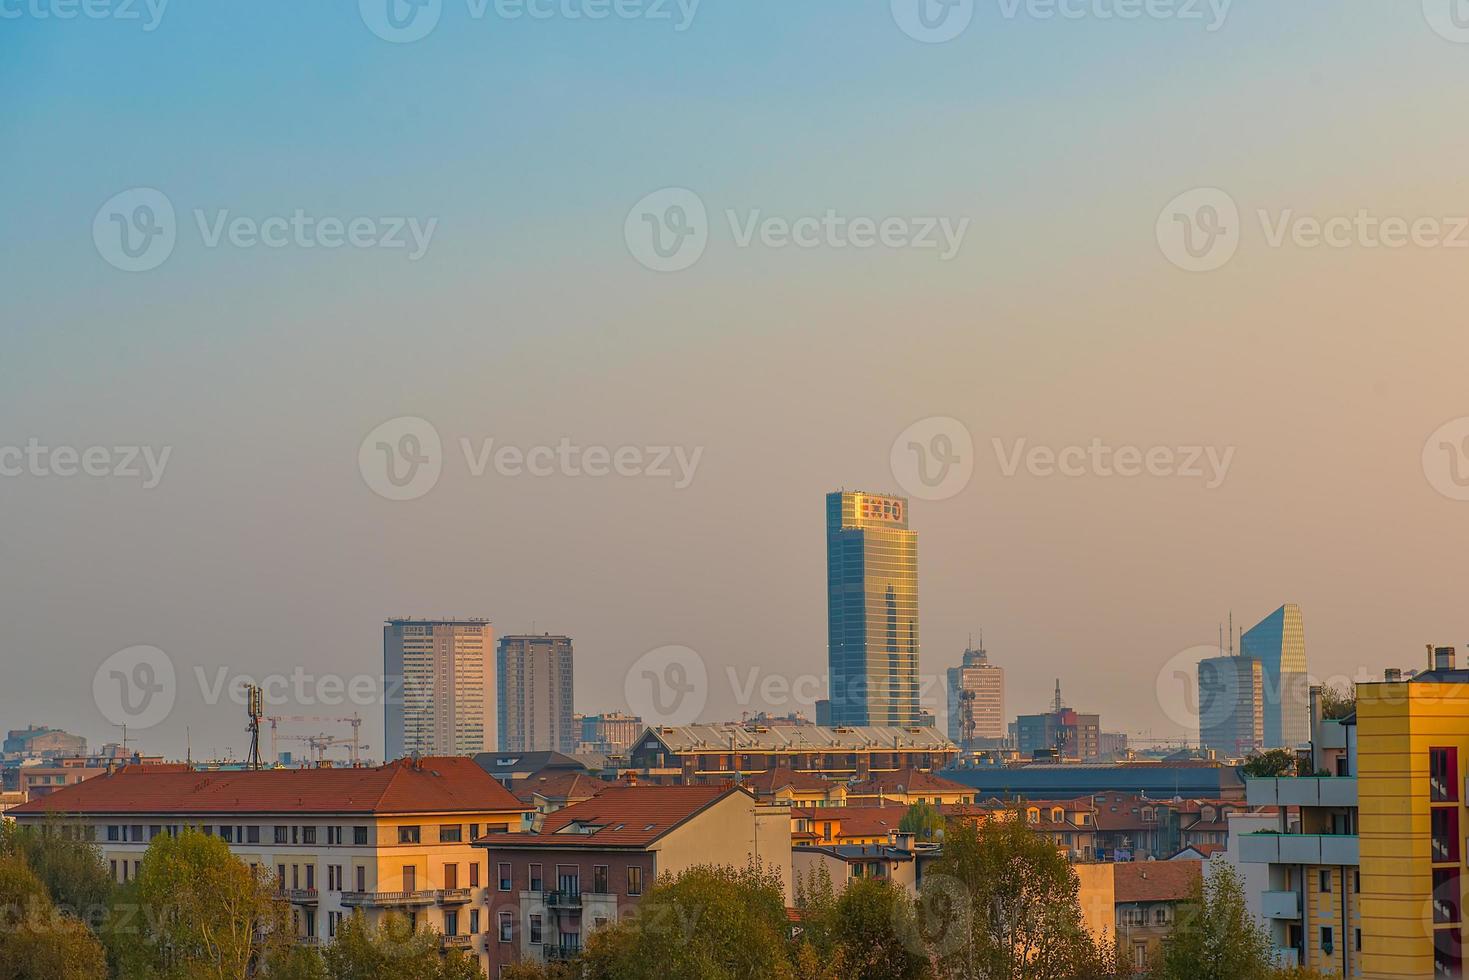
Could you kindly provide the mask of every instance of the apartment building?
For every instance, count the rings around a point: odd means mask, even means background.
[[[1176,926],[1181,906],[1190,900],[1202,883],[1202,860],[1183,860],[1119,863],[1113,864],[1115,916],[1115,936],[1126,960],[1136,971],[1144,971],[1164,939]]]
[[[391,619],[383,627],[384,673],[389,689],[385,704],[385,759],[389,761],[416,754],[426,756],[467,755],[496,749],[495,693],[492,626],[487,619],[443,620]]]
[[[498,977],[505,966],[517,961],[548,962],[571,958],[581,951],[590,932],[633,910],[660,875],[678,873],[697,864],[742,867],[754,860],[782,874],[787,904],[792,899],[790,813],[785,806],[762,803],[739,787],[619,785],[546,816],[540,833],[486,837],[477,842],[486,853],[491,876],[488,896],[490,977]]]
[[[747,778],[772,769],[791,769],[838,780],[867,779],[871,773],[915,769],[930,771],[944,768],[958,757],[958,747],[930,727],[864,727],[693,725],[647,729],[630,752],[628,763],[645,780],[674,783],[721,782],[740,776]]]
[[[846,801],[849,806],[925,803],[936,806],[944,804],[970,804],[976,802],[976,791],[971,787],[944,778],[933,773],[915,769],[872,773],[867,779],[849,784],[846,790]]]
[[[82,782],[12,809],[8,815],[25,825],[57,813],[85,824],[117,881],[126,882],[136,875],[152,838],[189,828],[221,838],[238,858],[271,874],[283,898],[290,903],[298,938],[309,945],[329,942],[344,916],[360,908],[373,922],[390,912],[402,913],[418,927],[440,931],[445,947],[469,950],[485,961],[482,914],[489,888],[483,851],[473,846],[475,839],[518,831],[529,809],[469,758],[429,758],[364,768],[200,772],[183,765],[129,766]]]

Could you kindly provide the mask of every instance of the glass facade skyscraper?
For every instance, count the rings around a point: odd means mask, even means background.
[[[1262,668],[1263,698],[1263,733],[1266,748],[1295,747],[1309,741],[1309,691],[1303,621],[1300,606],[1288,602],[1241,636],[1241,655],[1259,660]]]
[[[841,491],[827,495],[828,615],[831,725],[915,726],[919,718],[918,688],[917,533],[908,528],[908,501],[900,497]]]

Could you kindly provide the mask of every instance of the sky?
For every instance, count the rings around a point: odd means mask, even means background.
[[[1423,2],[1032,0],[801,0],[622,1],[384,0],[147,6],[142,0],[0,1],[0,213],[0,728],[45,724],[115,741],[123,678],[167,694],[131,716],[130,745],[167,755],[244,753],[244,714],[219,681],[305,676],[268,709],[282,715],[365,715],[364,739],[381,749],[382,708],[336,697],[316,682],[381,673],[381,621],[389,616],[488,616],[498,632],[553,631],[574,637],[580,710],[636,709],[628,681],[671,646],[690,650],[708,677],[700,718],[799,710],[826,666],[823,494],[840,487],[907,494],[918,536],[922,673],[939,678],[977,631],[1007,675],[1009,713],[1044,709],[1058,677],[1068,702],[1139,740],[1189,734],[1187,698],[1175,674],[1217,645],[1222,620],[1246,627],[1288,600],[1302,604],[1312,674],[1338,680],[1420,663],[1425,644],[1464,641],[1462,554],[1469,508],[1469,398],[1464,381],[1469,207],[1461,94],[1469,53],[1469,10]]]

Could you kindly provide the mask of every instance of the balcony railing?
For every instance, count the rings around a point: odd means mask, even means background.
[[[453,889],[442,889],[436,892],[436,899],[441,904],[463,904],[471,900],[472,890],[468,888],[455,888]]]
[[[282,891],[283,896],[290,902],[296,904],[316,904],[319,900],[317,889],[313,888],[301,889],[286,889]]]
[[[441,948],[446,949],[455,949],[468,950],[472,948],[474,936],[469,935],[443,935],[441,938]]]
[[[436,900],[437,891],[407,891],[385,892],[350,891],[342,893],[342,905],[346,907],[399,907],[432,905]]]
[[[1275,919],[1296,920],[1301,918],[1301,905],[1299,892],[1291,891],[1265,891],[1262,895],[1262,913],[1266,918]]]
[[[1358,801],[1358,782],[1355,776],[1313,777],[1274,777],[1246,779],[1247,802],[1252,805],[1346,807],[1356,806]]]
[[[1358,835],[1304,834],[1283,834],[1264,832],[1243,834],[1240,838],[1240,860],[1245,863],[1356,866],[1360,864],[1360,848]]]
[[[545,902],[548,908],[580,909],[582,903],[582,897],[580,891],[562,890],[556,890],[546,894]]]
[[[561,961],[573,959],[581,954],[582,949],[579,945],[567,944],[569,945],[547,944],[543,947],[544,958],[550,961]]]

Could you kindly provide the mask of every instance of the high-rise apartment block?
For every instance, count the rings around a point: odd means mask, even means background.
[[[1002,740],[1006,733],[1004,689],[1004,669],[991,663],[981,641],[980,649],[969,648],[964,651],[962,665],[948,669],[947,678],[948,738],[961,745],[967,745],[978,739]]]
[[[385,760],[389,761],[411,755],[467,755],[494,750],[495,689],[491,675],[493,631],[487,619],[441,620],[391,619],[384,626],[384,672],[387,686],[385,712]]]
[[[1309,740],[1309,684],[1303,622],[1300,606],[1288,602],[1241,636],[1241,655],[1259,660],[1262,667],[1263,702],[1263,734],[1265,746],[1295,748]]]
[[[498,752],[557,751],[571,753],[576,751],[579,732],[574,722],[572,641],[569,637],[540,634],[501,637],[497,654],[497,690],[499,701]]]
[[[918,608],[916,532],[908,528],[908,503],[905,498],[844,491],[827,495],[827,545],[830,697],[832,724],[839,726],[915,726],[918,722]]]
[[[1264,686],[1262,665],[1258,659],[1245,656],[1221,656],[1202,660],[1198,666],[1200,737],[1202,746],[1228,758],[1243,758],[1264,748]]]

